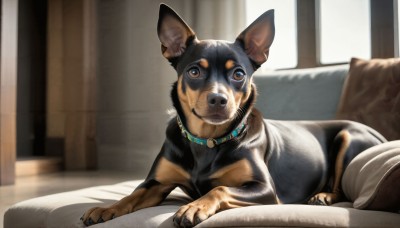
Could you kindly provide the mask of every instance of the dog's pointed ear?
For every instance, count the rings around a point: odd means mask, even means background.
[[[170,60],[172,58],[181,56],[185,50],[187,45],[188,40],[191,40],[195,38],[195,34],[191,28],[178,16],[176,12],[166,5],[164,4],[160,4],[159,17],[157,28],[158,36],[161,43],[161,50],[164,57]]]
[[[236,42],[240,44],[243,48],[248,56],[253,62],[256,69],[263,63],[267,60],[269,54],[269,50],[272,43],[274,39],[275,34],[274,15],[274,10],[269,10],[263,14],[259,17],[250,25],[237,37]]]

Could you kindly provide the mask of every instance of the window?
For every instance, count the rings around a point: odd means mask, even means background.
[[[295,0],[246,0],[246,26],[250,25],[256,18],[269,9],[275,9],[275,25],[276,29],[275,34],[275,38],[270,50],[268,61],[261,66],[261,71],[271,69],[294,68],[297,64],[297,41],[296,18],[296,7]]]
[[[317,13],[319,25],[317,29],[319,29],[319,41],[318,45],[320,62],[323,64],[330,64],[335,63],[348,62],[351,57],[358,57],[368,59],[371,57],[370,14],[370,2],[365,0],[319,0],[317,3]]]

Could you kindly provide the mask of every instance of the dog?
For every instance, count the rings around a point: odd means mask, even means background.
[[[274,11],[270,10],[264,13],[243,31],[234,42],[215,40],[199,40],[192,29],[167,5],[161,4],[157,28],[162,54],[171,64],[178,74],[177,81],[173,84],[171,94],[172,101],[177,116],[169,121],[166,131],[166,139],[146,179],[129,195],[109,207],[96,207],[89,210],[81,218],[85,225],[101,223],[138,210],[160,204],[172,190],[179,187],[195,201],[181,207],[172,218],[176,227],[193,227],[220,211],[240,207],[263,204],[279,204],[306,203],[320,205],[330,205],[345,199],[340,186],[343,171],[352,159],[365,149],[387,141],[378,132],[362,124],[349,121],[280,121],[263,119],[259,111],[254,108],[257,92],[251,76],[268,58],[269,50],[275,36]]]

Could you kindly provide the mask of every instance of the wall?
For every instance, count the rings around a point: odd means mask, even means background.
[[[245,0],[192,0],[190,6],[186,8],[190,13],[189,17],[191,22],[190,25],[196,32],[199,39],[215,39],[232,41],[233,42],[240,33],[244,30],[246,22],[245,19]]]
[[[164,140],[164,135],[167,119],[166,110],[170,107],[169,90],[177,74],[160,53],[160,45],[157,35],[156,29],[158,14],[159,1],[122,0],[118,1],[104,1],[98,1],[98,67],[97,106],[98,110],[97,119],[97,137],[98,169],[111,169],[128,170],[141,173],[145,175],[149,169]],[[183,11],[182,1],[165,1],[178,11]]]
[[[64,154],[65,122],[66,116],[65,112],[64,97],[63,68],[63,58],[64,60],[63,44],[67,37],[64,37],[63,28],[64,30],[63,21],[63,13],[62,0],[48,0],[47,43],[47,51],[46,55],[47,61],[47,73],[46,84],[47,89],[46,106],[46,150],[47,154]]]

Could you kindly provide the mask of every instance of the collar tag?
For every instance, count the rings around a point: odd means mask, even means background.
[[[214,148],[216,144],[216,143],[215,139],[210,138],[208,139],[207,140],[207,146],[210,148]]]

